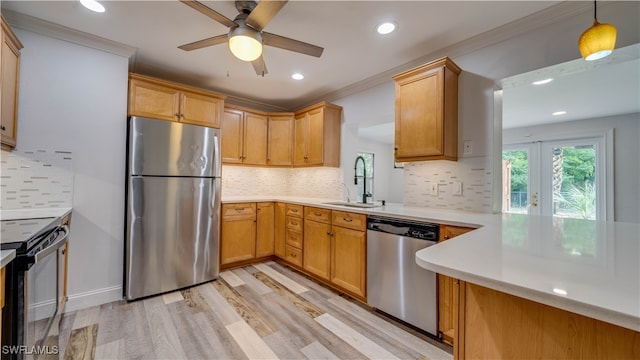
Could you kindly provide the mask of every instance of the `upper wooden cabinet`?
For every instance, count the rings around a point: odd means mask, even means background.
[[[342,108],[335,105],[323,102],[296,112],[295,116],[294,135],[294,149],[293,162],[294,166],[323,166],[340,167],[340,137],[341,115]]]
[[[293,153],[292,145],[293,141],[293,129],[294,113],[270,113],[268,117],[268,130],[267,153],[267,164],[270,166],[291,166],[293,163],[292,157]]]
[[[223,163],[255,165],[267,165],[268,117],[264,114],[246,111],[240,108],[232,107],[225,107],[223,119],[221,124],[222,160]]]
[[[1,106],[1,115],[0,128],[2,149],[10,149],[16,147],[17,127],[18,97],[19,71],[20,63],[20,50],[23,46],[11,29],[3,16],[1,18],[1,30],[0,37],[2,41],[2,46],[0,55],[1,59],[1,75],[0,80]]]
[[[129,88],[128,115],[145,117],[171,121],[178,121],[191,124],[217,128],[220,127],[220,121],[223,112],[225,96],[212,92],[136,74],[129,73]]]
[[[458,137],[458,76],[461,70],[453,61],[446,57],[394,76],[395,84],[395,159],[399,162],[403,162],[444,159],[457,161]]]

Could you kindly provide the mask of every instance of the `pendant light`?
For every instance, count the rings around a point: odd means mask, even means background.
[[[262,54],[262,36],[259,32],[247,26],[245,22],[247,15],[245,14],[239,14],[234,21],[237,26],[231,29],[228,35],[228,44],[229,48],[234,55],[241,60],[250,62],[259,58]]]
[[[609,24],[602,24],[597,21],[597,10],[596,1],[594,1],[594,18],[593,25],[581,34],[578,44],[579,49],[583,58],[588,61],[597,60],[605,57],[612,53],[615,46],[617,29],[613,25]]]

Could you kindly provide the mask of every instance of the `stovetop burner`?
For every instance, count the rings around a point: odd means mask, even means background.
[[[14,249],[18,252],[25,252],[31,248],[38,240],[43,235],[48,233],[55,228],[58,224],[55,217],[48,217],[46,218],[23,219],[17,220],[4,220],[0,221],[0,248],[3,250]]]

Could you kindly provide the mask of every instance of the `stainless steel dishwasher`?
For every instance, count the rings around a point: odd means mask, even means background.
[[[368,303],[375,308],[421,329],[429,333],[437,336],[437,297],[436,274],[418,266],[415,259],[415,253],[421,249],[436,244],[439,233],[439,226],[434,224],[387,218],[369,216],[367,223],[367,265]]]

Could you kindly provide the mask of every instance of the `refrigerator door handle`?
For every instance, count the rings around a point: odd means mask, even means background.
[[[220,151],[220,144],[218,132],[217,131],[214,135],[214,159],[216,159],[213,170],[213,177],[220,177],[221,175],[221,161],[222,157]]]

